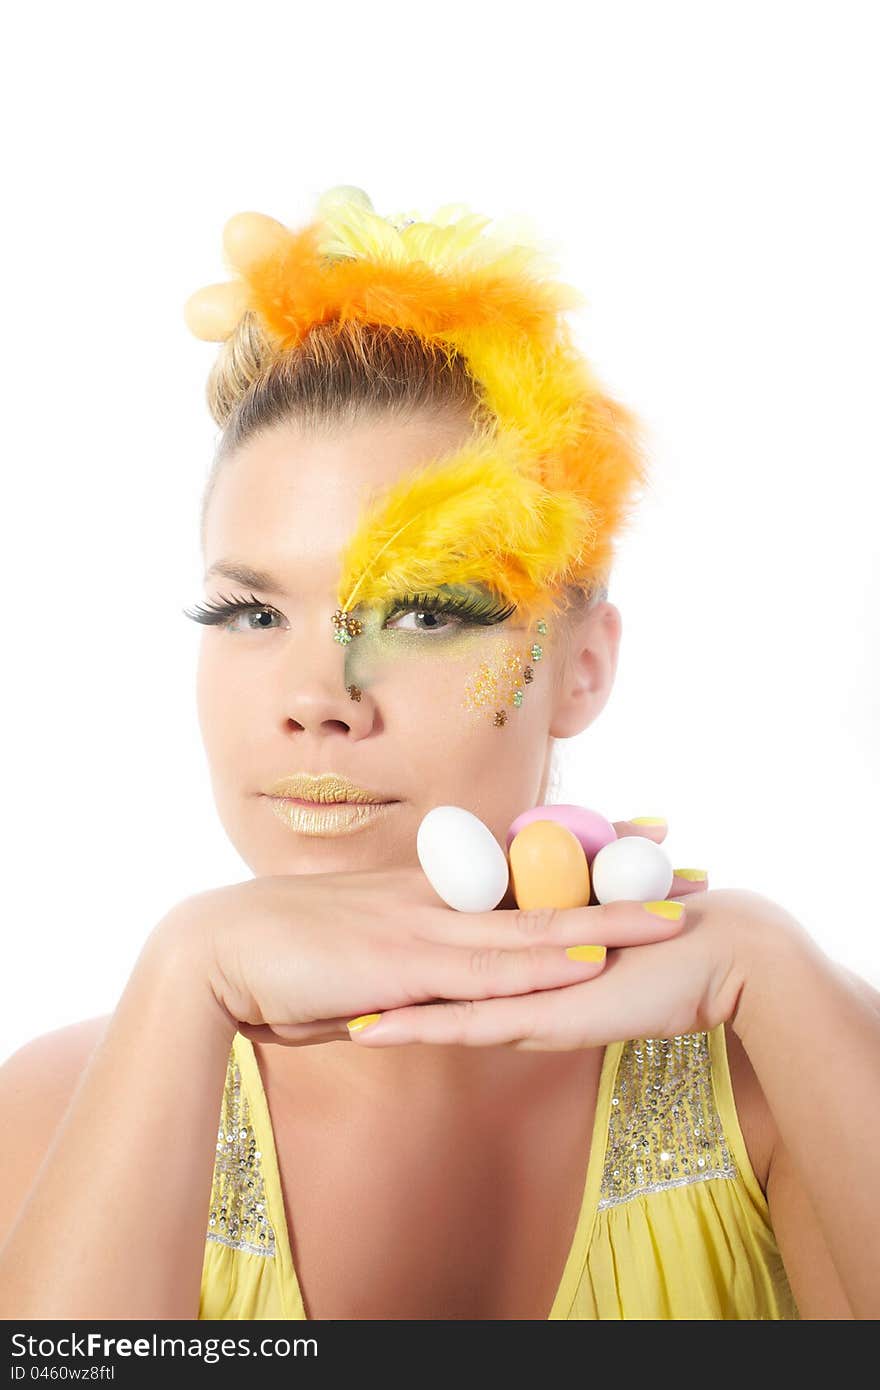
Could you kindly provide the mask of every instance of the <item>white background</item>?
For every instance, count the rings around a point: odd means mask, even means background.
[[[205,4],[19,6],[5,24],[0,116],[4,132],[3,309],[4,812],[2,1056],[41,1032],[113,1009],[147,933],[180,897],[250,876],[216,819],[192,693],[199,630],[180,611],[200,596],[197,508],[216,435],[202,396],[215,348],[188,335],[181,308],[193,289],[227,276],[220,256],[223,223],[249,208],[298,226],[328,186],[358,184],[384,214],[460,201],[493,219],[524,212],[556,250],[563,275],[587,295],[576,330],[606,385],[641,414],[651,431],[652,490],[621,548],[609,595],[624,615],[616,688],[598,722],[564,747],[567,769],[557,798],[594,806],[612,818],[665,814],[673,864],[708,867],[711,887],[748,887],[785,905],[832,956],[880,984],[877,893],[878,675],[878,93],[872,4],[746,3],[484,4]]]

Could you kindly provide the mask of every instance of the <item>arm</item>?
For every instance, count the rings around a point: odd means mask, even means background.
[[[92,1054],[23,1205],[0,1250],[0,1318],[66,1319],[189,1319],[197,1316],[217,1127],[228,1054],[237,1027],[215,997],[193,933],[171,913],[149,936],[100,1042]],[[0,1100],[15,1089],[11,1062],[0,1071]]]
[[[826,957],[804,930],[764,934],[759,923],[743,944],[744,983],[732,1024],[752,1063],[774,1118],[778,1135],[770,1165],[766,1195],[781,1251],[802,1316],[876,1318],[880,1313],[880,1201],[871,1173],[880,1138],[880,997],[867,983]]]

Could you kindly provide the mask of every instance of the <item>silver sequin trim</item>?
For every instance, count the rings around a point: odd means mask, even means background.
[[[230,1050],[221,1111],[206,1239],[240,1250],[269,1257],[275,1257],[275,1233],[266,1213],[266,1195],[261,1163],[262,1153],[257,1148],[247,1098],[242,1089],[240,1070],[233,1054]]]
[[[716,1107],[713,1093],[708,1033],[704,1032],[665,1039],[636,1039],[624,1043],[610,1106],[606,1152],[597,1210],[617,1206],[644,1195],[715,1179],[736,1179],[737,1172]]]

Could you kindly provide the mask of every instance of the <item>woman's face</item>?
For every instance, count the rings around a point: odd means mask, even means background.
[[[339,607],[340,554],[357,527],[365,502],[405,475],[466,441],[471,427],[458,420],[362,421],[330,438],[312,437],[290,424],[251,439],[221,467],[205,518],[205,603],[216,605],[231,598],[258,604],[235,612],[226,624],[203,627],[197,686],[199,718],[221,824],[255,876],[416,865],[416,832],[425,813],[438,804],[455,804],[481,817],[502,844],[511,818],[540,801],[545,784],[563,642],[561,630],[550,618],[542,635],[516,611],[501,623],[463,625],[460,615],[426,615],[425,608],[375,616],[348,646],[334,640],[333,615]],[[352,831],[312,833],[281,815],[269,791],[279,779],[300,773],[339,775],[393,803]],[[247,568],[267,576],[266,582],[238,582],[214,566]],[[527,684],[520,683],[535,637],[544,649]],[[509,702],[513,682],[525,691],[518,708]],[[503,700],[507,721],[494,722]]]

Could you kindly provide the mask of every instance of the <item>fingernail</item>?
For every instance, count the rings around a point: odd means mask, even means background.
[[[629,823],[633,824],[651,826],[661,826],[667,824],[666,818],[661,817],[643,816],[636,818],[631,818]]]
[[[362,1030],[383,1016],[379,1013],[373,1013],[357,1017],[349,1021],[346,1026],[351,1032]]]
[[[679,920],[684,912],[684,904],[667,900],[660,900],[642,903],[643,907],[652,914],[671,920]]]
[[[690,881],[703,881],[707,879],[707,872],[701,869],[683,868],[674,869],[674,875]]]
[[[603,946],[591,945],[579,945],[566,948],[566,955],[574,960],[600,962],[606,957],[606,948]]]

